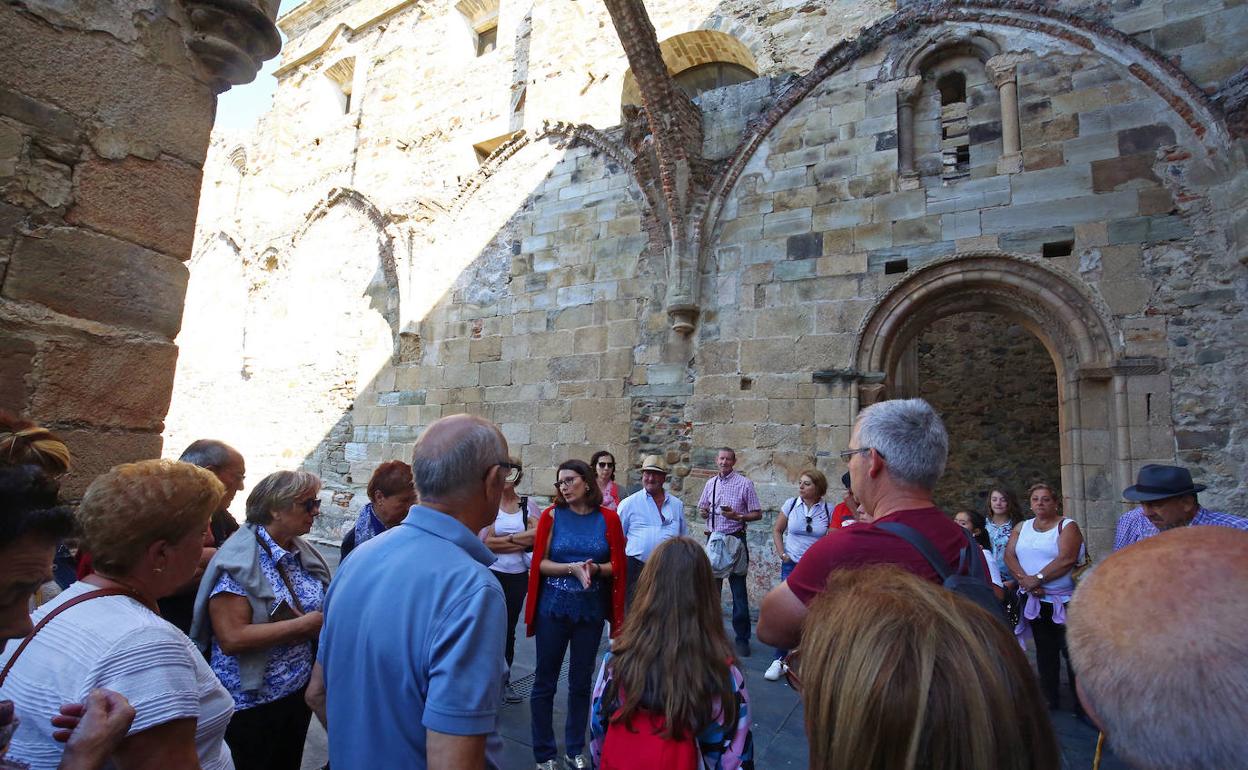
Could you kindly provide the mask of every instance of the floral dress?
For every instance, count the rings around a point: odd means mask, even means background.
[[[1007,520],[1004,524],[996,525],[989,519],[986,523],[986,529],[991,546],[992,557],[996,562],[999,572],[1003,579],[1012,579],[1005,563],[1005,553],[1013,528],[1013,522]]]

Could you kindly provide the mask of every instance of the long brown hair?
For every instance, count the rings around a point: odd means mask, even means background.
[[[702,731],[716,716],[716,700],[722,712],[724,724],[731,725],[737,720],[737,705],[729,668],[734,653],[725,632],[710,564],[701,546],[689,537],[677,537],[663,542],[653,551],[639,580],[634,600],[619,637],[614,642],[611,662],[613,677],[604,694],[603,706],[611,715],[611,721],[626,724],[641,708],[665,718],[664,739],[683,740]]]
[[[812,604],[803,627],[801,677],[811,769],[862,768],[885,770],[962,770],[966,768],[1000,768],[1004,770],[1047,770],[1061,765],[1055,735],[1035,677],[1021,649],[1004,625],[985,611],[945,589],[890,565],[833,572],[824,591]]]
[[[1001,494],[1006,501],[1007,511],[1011,524],[1016,525],[1024,521],[1025,517],[1016,495],[1011,491],[1001,486],[996,486],[989,489],[985,502],[990,516],[992,511],[991,506],[991,495],[995,492]]]
[[[602,492],[598,486],[594,472],[584,461],[574,459],[563,462],[558,466],[557,473],[564,470],[572,470],[585,482],[588,488],[586,495],[586,501],[592,511],[598,510],[603,502]],[[554,496],[555,505],[567,508],[568,503],[564,497],[562,487],[556,485],[556,492]]]

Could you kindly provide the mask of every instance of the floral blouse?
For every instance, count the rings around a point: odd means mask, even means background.
[[[242,690],[238,658],[222,652],[215,637],[211,647],[210,666],[234,699],[237,711],[250,708],[277,700],[297,691],[308,682],[314,661],[312,641],[276,645],[270,652],[264,672],[263,686],[257,691]],[[277,562],[284,567],[299,598],[299,604],[305,613],[323,609],[325,589],[321,582],[304,568],[297,554],[285,550],[278,545],[261,525],[256,531],[269,547],[273,557],[260,548],[259,561],[262,572],[273,587],[275,602],[271,612],[282,602],[292,606],[289,592],[277,569]],[[228,574],[223,574],[211,591],[213,596],[223,592],[246,596],[246,589]]]
[[[732,726],[723,724],[723,714],[717,702],[714,710],[715,720],[695,736],[703,770],[753,770],[754,764],[749,699],[744,677],[736,666],[729,666],[737,705],[737,720]],[[609,724],[610,711],[604,710],[603,697],[611,678],[611,651],[604,654],[593,692],[590,719],[591,742],[590,747],[594,765],[598,767]]]
[[[1011,578],[1005,563],[1005,556],[1006,548],[1012,532],[1013,522],[1009,521],[999,525],[995,524],[989,519],[986,523],[986,529],[991,546],[991,552],[1002,578]]]

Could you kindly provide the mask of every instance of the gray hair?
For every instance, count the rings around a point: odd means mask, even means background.
[[[436,435],[431,438],[427,428],[415,445],[412,463],[414,483],[422,499],[437,500],[471,490],[480,483],[493,465],[508,462],[508,447],[499,430],[490,422],[480,421],[467,426],[450,441],[443,440]]]
[[[182,453],[178,459],[182,462],[186,462],[204,468],[222,468],[228,465],[233,457],[240,454],[235,449],[221,441],[213,439],[200,439],[191,443]]]
[[[891,477],[897,482],[929,491],[933,490],[944,471],[948,452],[948,435],[940,417],[930,404],[922,399],[885,400],[868,407],[859,414],[856,422],[859,448],[872,448],[882,455]]]
[[[280,510],[288,507],[301,497],[310,493],[317,493],[321,486],[321,480],[314,474],[303,471],[277,471],[265,477],[251,490],[246,502],[246,521],[251,524],[266,525],[272,522],[274,510]]]

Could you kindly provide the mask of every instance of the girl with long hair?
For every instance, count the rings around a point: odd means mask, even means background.
[[[591,751],[600,770],[641,770],[649,768],[723,770],[754,767],[749,701],[743,675],[734,664],[734,650],[725,632],[710,564],[701,545],[686,536],[664,541],[652,554],[643,572],[625,628],[603,660],[596,683],[591,716]]]
[[[990,489],[987,497],[988,513],[984,529],[988,537],[993,558],[1000,574],[1007,579],[1006,588],[1011,591],[1016,590],[1017,586],[1010,578],[1005,561],[1005,551],[1014,528],[1025,520],[1020,504],[1014,493],[998,485]]]

